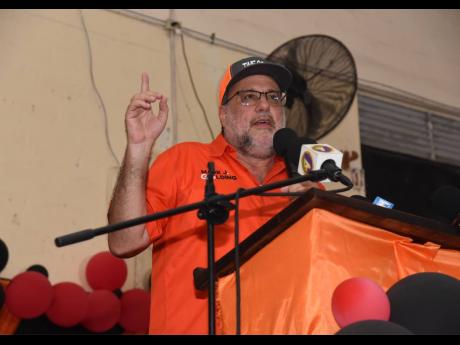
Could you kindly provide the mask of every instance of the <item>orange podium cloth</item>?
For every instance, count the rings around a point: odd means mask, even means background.
[[[340,329],[334,319],[331,308],[331,301],[334,290],[342,281],[354,277],[366,277],[378,283],[385,291],[399,280],[410,274],[427,271],[444,273],[460,279],[460,251],[442,249],[434,243],[416,244],[409,238],[382,229],[345,218],[321,209],[313,209],[305,215],[240,267],[241,291],[241,334],[333,334]],[[218,280],[216,288],[217,315],[216,320],[217,334],[235,334],[235,275],[233,273]]]

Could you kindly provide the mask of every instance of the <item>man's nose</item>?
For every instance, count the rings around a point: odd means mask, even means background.
[[[267,99],[267,94],[262,94],[259,100],[257,101],[256,106],[256,111],[265,110],[269,108],[270,106]]]

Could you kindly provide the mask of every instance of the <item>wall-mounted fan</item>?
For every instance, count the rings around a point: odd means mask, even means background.
[[[317,140],[333,130],[343,119],[348,112],[354,98],[357,87],[357,75],[355,62],[349,50],[337,39],[324,35],[307,35],[290,40],[274,50],[266,59],[285,65],[293,74],[293,82],[288,92],[286,107],[287,127],[291,128],[296,131],[299,136],[311,138]]]

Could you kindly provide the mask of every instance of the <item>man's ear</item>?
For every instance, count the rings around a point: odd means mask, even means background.
[[[218,112],[221,125],[223,125],[225,119],[227,115],[227,107],[224,105],[220,105],[218,109]]]

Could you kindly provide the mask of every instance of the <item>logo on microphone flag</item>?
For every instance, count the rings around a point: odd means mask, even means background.
[[[327,145],[320,144],[312,146],[312,149],[318,152],[332,152],[333,150],[333,148]]]
[[[311,152],[305,151],[303,155],[302,156],[302,168],[305,174],[309,173],[312,169],[313,165],[313,159],[310,153]]]

